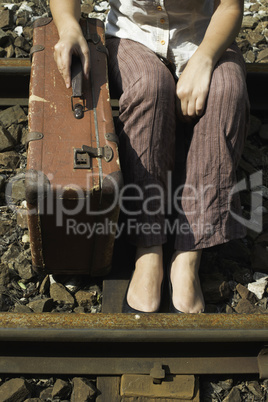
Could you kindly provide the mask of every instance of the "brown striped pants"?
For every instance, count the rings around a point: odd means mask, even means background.
[[[140,44],[126,39],[110,38],[106,40],[109,53],[109,75],[111,95],[119,98],[119,116],[116,129],[120,140],[119,151],[122,170],[126,187],[124,191],[124,199],[121,203],[130,242],[138,246],[147,247],[166,243],[168,232],[175,233],[175,249],[182,251],[198,249],[214,246],[245,235],[245,228],[233,218],[231,211],[241,215],[239,195],[229,196],[236,182],[236,169],[242,152],[248,124],[249,109],[245,78],[245,68],[243,58],[236,45],[232,45],[224,54],[215,67],[213,74],[205,112],[203,116],[191,124],[180,123],[176,117],[175,106],[175,80],[167,68],[151,50]]]

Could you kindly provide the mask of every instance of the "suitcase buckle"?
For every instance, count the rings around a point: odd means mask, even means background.
[[[85,101],[83,98],[83,104],[79,103],[77,103],[74,105],[73,99],[77,97],[75,96],[71,96],[72,111],[74,112],[74,117],[77,119],[82,119],[84,117],[85,107]]]
[[[91,42],[95,45],[97,45],[100,41],[101,40],[100,36],[96,33],[86,33],[85,36],[85,38],[87,42]]]

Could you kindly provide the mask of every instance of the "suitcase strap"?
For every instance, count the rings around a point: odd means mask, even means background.
[[[81,119],[84,117],[85,107],[85,100],[83,95],[83,91],[82,87],[83,83],[83,70],[80,58],[76,56],[73,56],[71,65],[72,91],[71,102],[72,110],[74,113],[74,117],[77,119]],[[82,99],[83,104],[79,103],[74,104],[74,99],[77,98]]]
[[[99,178],[99,184],[101,189],[102,187],[103,179],[102,156],[96,156],[102,154],[100,145],[100,141],[98,125],[97,110],[96,90],[95,85],[95,80],[94,73],[95,75],[95,70],[92,65],[90,69],[91,91],[92,101],[92,105],[94,121],[95,131],[95,136],[97,148],[97,155],[94,155],[95,152],[92,147],[88,147],[84,146],[88,150],[87,154],[90,155],[90,152],[93,151],[93,155],[98,158]],[[97,33],[97,21],[92,19],[93,25],[87,19],[84,32],[83,32],[86,38],[96,34],[99,36]],[[89,44],[90,59],[93,60],[92,53],[93,48],[97,45],[93,41],[93,46]],[[107,147],[103,147],[103,149],[105,148]]]
[[[74,149],[74,169],[92,169],[92,158],[98,158],[99,179],[100,189],[102,186],[103,178],[102,159],[104,159],[107,163],[113,159],[113,152],[112,148],[106,145],[101,148],[100,143],[97,114],[97,104],[95,82],[95,69],[91,66],[90,71],[92,106],[95,130],[96,148],[85,145],[82,146],[82,149],[78,148]],[[72,69],[72,84],[73,94],[71,98],[73,112],[76,119],[80,119],[83,118],[85,110],[85,102],[82,89],[83,77],[83,70],[81,61],[75,59],[73,61],[71,71]],[[102,42],[101,36],[97,33],[97,20],[93,19],[91,21],[87,20],[82,23],[81,27],[85,38],[88,43],[90,55],[91,55],[93,49],[106,54],[106,48]],[[81,102],[74,105],[73,98],[82,98],[83,104]],[[92,56],[90,60],[95,60]]]
[[[85,107],[85,98],[84,100],[82,85],[83,87],[83,70],[81,60],[78,56],[73,56],[71,66],[72,90],[73,92],[71,98],[72,111],[74,112],[74,117],[77,119],[81,119],[84,117]],[[102,52],[106,52],[106,47],[102,45],[103,44],[98,45],[101,39],[97,32],[90,32],[89,29],[84,29],[82,28],[84,36],[87,42],[91,42],[95,45],[97,45],[97,50]],[[74,104],[74,98],[79,98],[83,100],[83,104],[79,103]]]
[[[113,157],[113,151],[111,147],[107,145],[103,146],[105,147],[100,147],[96,148],[84,145],[82,146],[82,150],[88,154],[90,155],[88,156],[102,158],[107,162],[111,161]]]

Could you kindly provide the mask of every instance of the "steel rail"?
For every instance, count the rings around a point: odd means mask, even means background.
[[[267,351],[266,346],[268,338],[268,315],[186,314],[182,315],[166,314],[144,314],[140,315],[124,314],[28,314],[0,313],[0,373],[33,374],[64,374],[121,375],[126,373],[149,374],[154,365],[159,363],[166,368],[166,372],[178,375],[183,374],[241,374],[258,373],[262,379],[268,377]]]
[[[0,58],[0,79],[1,83],[0,102],[0,106],[12,106],[17,104],[21,106],[28,106],[29,89],[29,85],[31,69],[31,63],[29,59],[8,59]]]
[[[0,373],[37,374],[74,374],[119,375],[126,373],[149,374],[155,363],[160,363],[167,368],[167,372],[175,374],[240,374],[258,373],[262,379],[268,377],[265,345],[268,340],[268,315],[264,314],[257,315],[195,314],[176,315],[172,314],[143,314],[139,315],[129,314],[34,314],[0,313]]]
[[[29,76],[31,69],[31,63],[30,59],[27,58],[23,59],[1,58],[0,59],[0,74],[8,74],[8,75],[14,72],[19,72],[23,74],[28,74]]]
[[[189,314],[178,315],[170,314],[143,314],[139,315],[129,314],[53,314],[47,313],[33,314],[0,313],[0,341],[33,341],[76,342],[182,342],[247,342],[268,342],[268,314]]]

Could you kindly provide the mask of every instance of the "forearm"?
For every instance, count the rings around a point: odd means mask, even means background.
[[[224,52],[234,40],[238,33],[240,28],[243,15],[243,0],[215,0],[215,6],[214,13],[212,17],[203,40],[196,51],[190,59],[181,76],[177,84],[177,94],[178,112],[180,117],[186,119],[199,116],[203,114],[209,89],[211,78],[215,65],[218,61]]]
[[[67,32],[71,30],[81,30],[78,22],[80,18],[81,13],[80,0],[50,0],[50,8],[52,13],[53,19],[57,27],[60,37],[64,35]]]
[[[71,84],[71,67],[72,55],[74,54],[80,57],[82,64],[84,73],[87,79],[88,78],[89,70],[89,51],[88,46],[79,23],[81,11],[80,6],[80,0],[50,0],[50,6],[54,21],[57,27],[59,35],[59,40],[54,48],[54,58],[57,64],[59,70],[62,75],[68,89]]]
[[[203,40],[199,47],[197,52],[201,54],[205,57],[212,63],[213,68],[223,53],[235,39],[239,32],[243,16],[243,8],[244,0],[215,0],[215,10]]]

